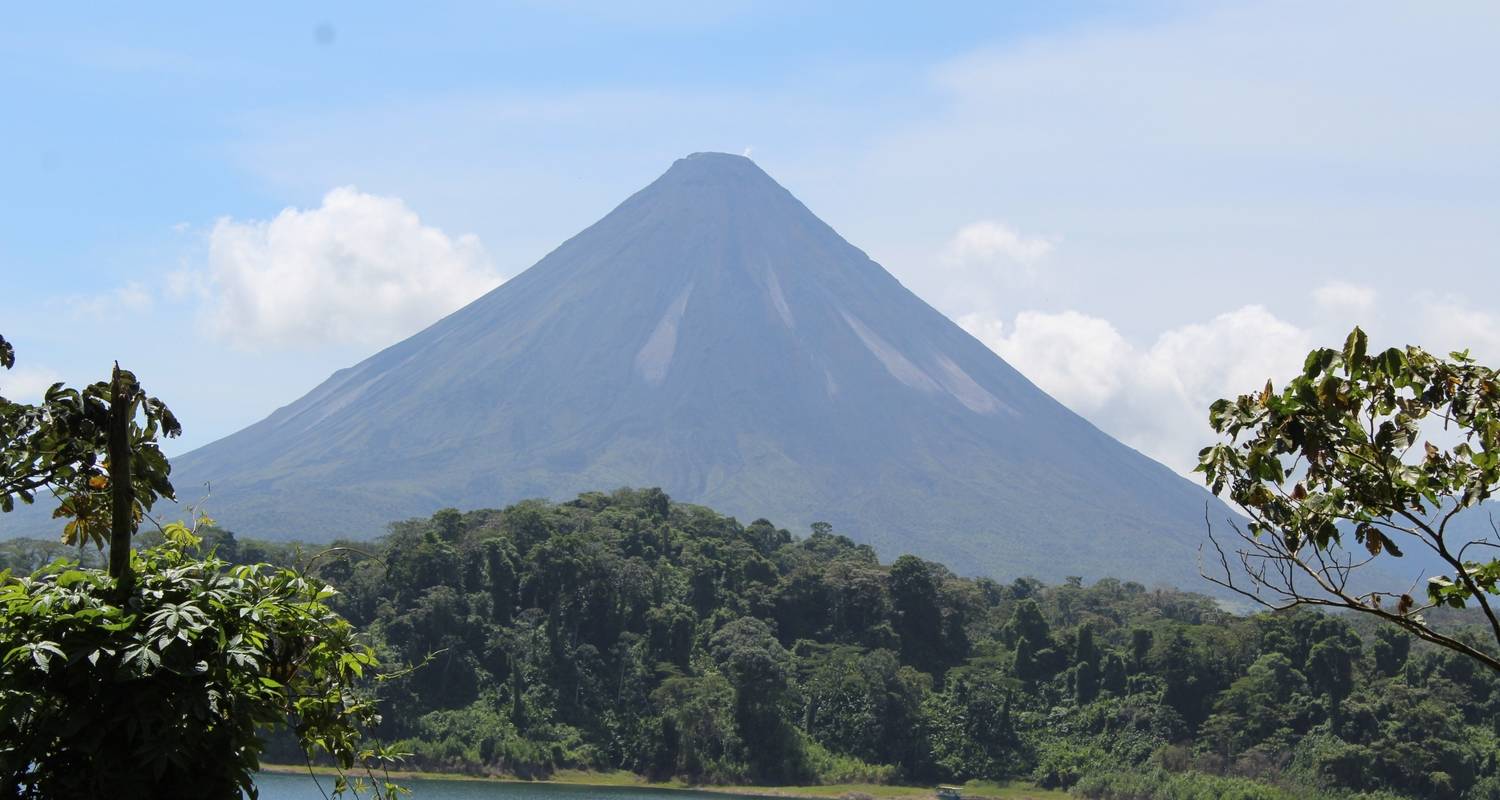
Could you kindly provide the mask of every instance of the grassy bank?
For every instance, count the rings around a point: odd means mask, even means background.
[[[864,795],[880,800],[913,800],[935,798],[934,787],[866,784],[833,784],[829,785],[769,787],[764,786],[728,787],[693,787],[702,791],[775,797],[831,799],[854,795]],[[1001,784],[990,782],[971,782],[966,785],[963,793],[965,800],[1060,800],[1071,796],[1060,791],[1041,789],[1023,781]]]
[[[672,791],[688,790],[733,795],[824,800],[863,795],[880,800],[918,800],[935,797],[933,787],[868,784],[840,784],[805,786],[695,786],[679,781],[648,781],[633,773],[622,771],[602,772],[575,770],[556,771],[547,781],[530,781],[509,777],[492,777],[416,771],[394,771],[390,774],[398,782],[411,779],[450,780],[504,783],[546,783],[585,786],[645,788]],[[1037,788],[1024,782],[1001,784],[990,782],[971,782],[965,786],[964,797],[979,800],[1061,800],[1070,796],[1064,792]],[[300,765],[265,764],[261,771],[282,774],[306,774],[308,768]],[[323,775],[334,775],[332,768],[314,767],[314,772]]]

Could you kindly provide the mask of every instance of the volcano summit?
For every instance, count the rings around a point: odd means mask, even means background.
[[[528,497],[567,498],[586,490],[659,485],[675,498],[799,530],[819,519],[890,556],[908,552],[993,576],[1103,574],[1181,584],[1197,580],[1194,550],[1203,537],[1205,503],[1225,512],[1204,490],[1108,436],[1065,408],[853,247],[747,158],[702,152],[679,160],[665,174],[520,275],[425,330],[331,377],[316,389],[255,425],[177,459],[174,480],[186,496],[203,481],[213,482],[212,514],[241,535],[311,539],[379,533],[387,522],[447,507],[495,507]]]

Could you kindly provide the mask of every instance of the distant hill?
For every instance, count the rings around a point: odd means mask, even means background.
[[[567,498],[586,490],[659,485],[675,498],[798,529],[820,520],[891,557],[911,551],[971,574],[1112,576],[1199,586],[1195,550],[1204,537],[1205,506],[1220,519],[1228,510],[1199,487],[1112,438],[1054,400],[842,238],[746,157],[701,152],[679,160],[665,174],[522,274],[436,324],[331,378],[259,423],[175,460],[174,480],[182,489],[212,481],[212,515],[245,536],[314,539],[380,533],[389,522],[446,508],[494,507],[528,497]]]

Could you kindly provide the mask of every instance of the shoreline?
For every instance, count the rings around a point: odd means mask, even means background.
[[[424,780],[439,780],[521,785],[552,785],[607,789],[638,789],[715,794],[735,797],[794,798],[801,800],[832,800],[849,795],[860,795],[877,800],[936,800],[934,787],[881,784],[838,784],[803,786],[693,785],[678,781],[651,782],[629,772],[593,772],[577,770],[560,770],[547,779],[531,780],[522,778],[408,770],[391,770],[389,774],[393,781]],[[1048,800],[1070,797],[1065,792],[1043,789],[1020,783],[1004,785],[986,783],[965,787],[964,800]],[[306,765],[283,764],[262,764],[259,772],[286,775],[307,775],[310,769]],[[319,776],[334,776],[338,771],[328,766],[313,766],[310,771]],[[351,778],[360,773],[352,771],[346,774]]]

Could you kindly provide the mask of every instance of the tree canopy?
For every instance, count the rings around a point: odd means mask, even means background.
[[[1137,780],[1184,798],[1234,796],[1306,798],[1352,790],[1454,800],[1500,789],[1494,760],[1500,677],[1467,667],[1468,660],[1367,620],[1302,611],[1246,616],[1229,613],[1208,597],[1114,580],[1006,583],[961,577],[942,565],[907,556],[882,564],[873,551],[822,524],[801,538],[759,519],[746,524],[650,490],[588,493],[564,504],[529,500],[502,510],[452,511],[397,524],[383,541],[319,563],[315,574],[341,590],[330,602],[371,635],[387,663],[432,662],[379,688],[383,720],[376,731],[420,768],[537,777],[562,769],[616,769],[705,783],[918,782],[1024,779],[1116,797],[1150,796]],[[298,561],[296,546],[233,540],[242,557]],[[1477,612],[1440,608],[1430,622],[1455,637],[1478,620]]]

